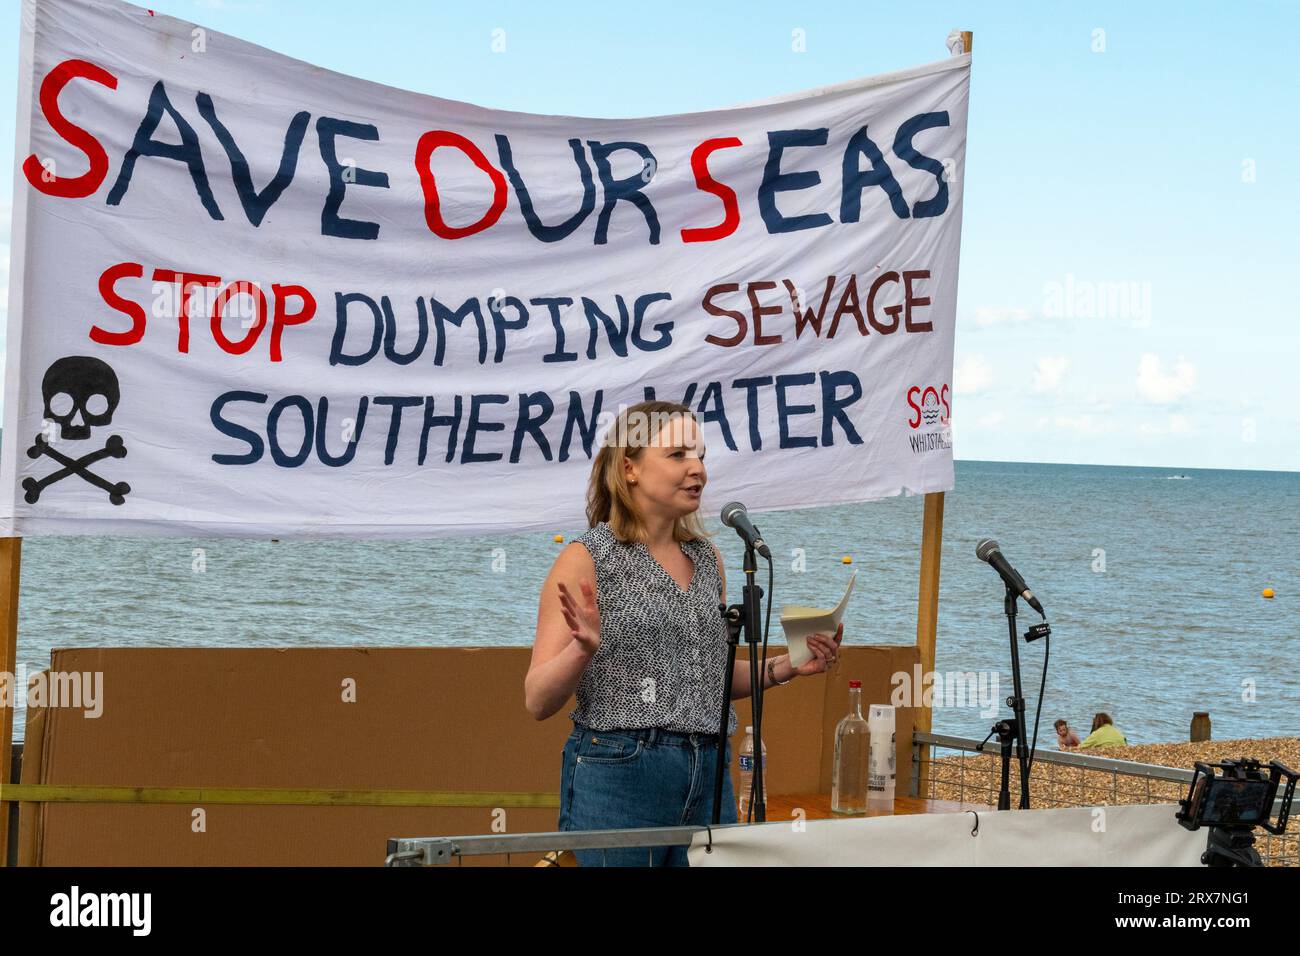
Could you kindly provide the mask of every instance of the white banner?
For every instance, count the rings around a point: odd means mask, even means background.
[[[709,474],[705,513],[736,497],[757,512],[952,489],[951,378],[969,86],[970,56],[733,109],[633,120],[538,116],[487,109],[386,87],[311,66],[217,32],[113,0],[24,0],[0,507],[0,533],[446,535],[584,526],[584,485],[601,438],[619,409],[651,397],[687,403],[702,422]]]
[[[1207,846],[1208,830],[1188,831],[1175,821],[1175,805],[1154,805],[922,814],[851,819],[781,822],[713,829],[711,853],[705,850],[711,839],[707,832],[696,835],[688,852],[689,866],[1196,866]]]

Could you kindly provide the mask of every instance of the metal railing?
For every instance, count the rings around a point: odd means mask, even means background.
[[[463,865],[467,857],[504,856],[508,866],[515,855],[549,854],[542,862],[559,863],[555,855],[562,851],[597,851],[645,849],[649,864],[667,848],[690,845],[697,834],[746,824],[729,824],[716,827],[690,826],[388,839],[386,866]],[[1176,804],[1187,792],[1194,770],[1120,760],[1104,756],[1054,751],[1038,747],[1030,779],[1032,808],[1039,809],[1134,804]],[[1000,757],[996,742],[979,751],[977,739],[918,732],[913,734],[911,796],[996,806],[1000,783]],[[1258,830],[1256,846],[1266,866],[1300,866],[1300,840],[1294,832],[1276,836]],[[1013,799],[1019,792],[1018,765],[1013,761],[1010,774]],[[941,756],[935,751],[953,751],[952,756]]]
[[[1030,776],[1030,806],[1036,809],[1137,804],[1176,804],[1187,795],[1194,770],[1120,760],[1104,756],[1051,750],[1038,746]],[[939,734],[917,732],[913,733],[911,795],[929,798],[986,803],[996,807],[1001,779],[1000,748],[994,740],[978,751],[978,740]],[[1289,830],[1279,837],[1258,829],[1256,848],[1266,866],[1300,866],[1300,835]],[[1013,807],[1019,796],[1019,766],[1013,758],[1010,776]],[[936,751],[955,751],[951,756],[938,756]],[[924,793],[920,783],[925,776]]]
[[[651,828],[624,828],[618,829],[391,839],[387,843],[386,866],[422,866],[455,863],[462,864],[467,856],[504,855],[509,867],[512,855],[582,850],[601,851],[603,864],[605,850],[646,849],[648,865],[653,865],[656,850],[691,845],[696,834],[727,829],[746,824],[723,824],[716,827],[693,825]]]

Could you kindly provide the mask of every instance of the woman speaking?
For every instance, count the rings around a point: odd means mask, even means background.
[[[559,830],[574,830],[696,825],[712,822],[717,729],[722,703],[728,632],[717,605],[727,600],[722,555],[707,537],[697,514],[707,479],[702,438],[692,411],[680,404],[652,400],[627,408],[612,426],[594,461],[587,493],[588,532],[561,550],[542,588],[535,642],[525,685],[526,708],[538,721],[548,718],[576,694],[572,732],[563,749]],[[835,635],[815,634],[807,641],[814,658],[793,670],[786,655],[769,659],[763,675],[765,689],[823,671],[835,661],[843,627]],[[576,851],[580,865],[687,865],[685,846]],[[738,822],[727,745],[721,823]],[[749,662],[736,661],[732,681],[732,700],[751,694]],[[729,705],[728,736],[736,730],[736,713]]]

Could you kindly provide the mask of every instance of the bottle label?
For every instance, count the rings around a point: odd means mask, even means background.
[[[739,757],[740,768],[742,772],[752,772],[755,765],[754,759],[752,754],[741,754]],[[764,761],[764,767],[766,766]]]
[[[869,790],[883,795],[889,785],[894,783],[896,775],[896,756],[893,737],[887,751],[883,745],[871,745],[869,749],[869,762],[868,785]]]

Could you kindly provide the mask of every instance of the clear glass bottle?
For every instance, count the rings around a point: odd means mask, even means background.
[[[867,807],[869,759],[869,726],[862,713],[861,682],[853,679],[849,683],[849,711],[836,727],[831,804],[833,813],[850,815],[865,813]]]
[[[746,726],[746,736],[739,755],[739,761],[741,772],[741,785],[738,797],[738,822],[743,824],[752,820],[753,816],[747,806],[752,790],[754,763],[754,738],[752,726]],[[767,748],[764,742],[762,750],[764,793],[767,789]]]

